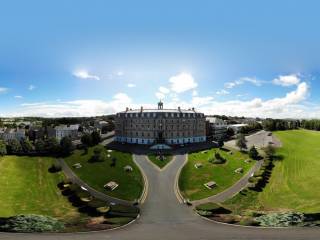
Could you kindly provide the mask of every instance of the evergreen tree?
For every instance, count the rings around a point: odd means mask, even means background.
[[[255,160],[257,160],[259,158],[259,154],[255,146],[253,145],[249,150],[249,157]]]

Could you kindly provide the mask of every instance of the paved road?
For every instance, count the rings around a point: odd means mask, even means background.
[[[251,135],[245,137],[247,141],[247,145],[248,149],[252,146],[254,145],[258,148],[262,148],[267,146],[270,142],[271,143],[276,147],[281,147],[281,143],[273,134],[269,136],[270,132],[263,130],[260,131],[255,133]],[[237,148],[236,145],[236,140],[231,140],[227,142],[225,142],[225,145],[233,148]]]
[[[178,155],[172,163],[163,171],[157,171],[148,161],[143,155],[136,156],[136,160],[145,172],[149,182],[149,192],[145,203],[142,207],[142,215],[136,222],[126,227],[117,230],[93,233],[65,234],[12,234],[4,233],[0,234],[0,239],[47,240],[60,240],[64,239],[71,240],[104,240],[108,239],[117,240],[190,240],[201,239],[199,240],[210,239],[241,239],[245,240],[254,239],[295,239],[293,240],[319,239],[320,233],[320,229],[314,228],[271,229],[263,229],[243,227],[238,227],[210,222],[195,215],[191,208],[179,203],[175,195],[174,188],[174,184],[176,173],[183,163],[185,159],[185,155]]]
[[[242,189],[246,187],[248,183],[248,180],[254,172],[258,170],[262,166],[263,162],[262,159],[261,161],[257,161],[255,165],[247,172],[245,176],[242,177],[239,181],[229,188],[222,192],[210,197],[204,199],[193,201],[192,203],[196,205],[209,202],[217,202],[215,203],[223,202],[232,197],[242,190]]]
[[[133,204],[133,202],[120,199],[109,196],[98,191],[91,187],[78,177],[73,171],[65,162],[63,159],[58,159],[57,161],[59,162],[61,166],[64,173],[68,179],[74,183],[75,183],[80,186],[82,186],[87,189],[90,194],[94,197],[101,200],[111,203],[111,202],[128,206],[132,206]]]

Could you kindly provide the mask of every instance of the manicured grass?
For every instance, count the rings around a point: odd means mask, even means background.
[[[51,216],[59,219],[63,221],[75,221],[80,215],[76,208],[73,207],[66,197],[62,196],[57,185],[63,178],[63,173],[49,173],[48,170],[54,161],[52,158],[40,157],[5,156],[0,158],[0,217],[7,217],[19,214],[37,214]]]
[[[229,154],[229,152],[215,148],[208,151],[204,151],[195,153],[189,155],[188,163],[184,167],[181,172],[179,180],[179,185],[180,189],[185,197],[191,200],[196,200],[208,197],[216,194],[226,189],[231,186],[241,178],[255,163],[255,161],[251,161],[250,163],[245,163],[244,161],[249,158],[248,155],[232,149],[233,155]],[[213,164],[209,162],[209,159],[213,157],[214,152],[219,152],[223,158],[227,159],[227,162],[224,164]],[[203,185],[210,181],[215,181],[218,185],[213,189],[208,189]],[[242,174],[237,173],[233,172],[240,167],[244,169]],[[197,169],[194,165],[197,163],[201,163],[202,167]]]
[[[79,177],[89,185],[97,190],[114,197],[127,200],[134,200],[139,198],[142,192],[143,188],[143,179],[140,171],[133,161],[131,154],[119,152],[117,151],[107,152],[107,154],[110,154],[110,158],[103,162],[97,162],[91,163],[87,161],[93,156],[93,148],[89,148],[88,153],[85,155],[84,150],[77,150],[70,156],[65,159],[67,163]],[[111,191],[106,190],[103,186],[110,181],[116,181],[119,185],[115,190]],[[133,168],[133,172],[126,172],[124,169],[125,165],[129,165]],[[114,156],[117,159],[115,167],[110,167],[111,160]],[[80,163],[82,167],[78,169],[73,168],[72,165],[76,163]],[[104,151],[108,151],[105,148]]]
[[[162,168],[168,164],[173,158],[173,156],[171,155],[164,155],[164,159],[163,160],[159,160],[155,154],[152,154],[148,155],[149,160],[153,162],[155,164],[160,168]]]
[[[320,212],[320,206],[319,202],[320,196],[320,149],[320,132],[305,130],[293,130],[289,131],[285,131],[273,132],[281,140],[283,147],[277,150],[277,154],[282,160],[275,161],[275,166],[268,184],[261,193],[250,192],[245,196],[240,194],[225,203],[225,205],[237,210],[246,209],[273,210],[291,210],[311,213]]]

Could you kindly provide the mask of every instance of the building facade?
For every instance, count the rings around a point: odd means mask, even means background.
[[[227,124],[224,120],[214,117],[207,117],[206,119],[207,137],[208,138],[211,140],[219,141],[220,140],[224,140],[227,134],[228,125]]]
[[[60,140],[65,137],[71,137],[69,138],[74,139],[78,138],[79,133],[78,130],[80,125],[79,124],[75,124],[73,125],[61,125],[54,127],[55,128],[50,127],[47,129],[48,135],[48,137],[52,137],[58,139],[56,140]]]
[[[132,110],[127,108],[126,111],[117,113],[115,119],[115,141],[122,142],[140,144],[145,144],[149,145],[154,144],[182,144],[204,142],[206,141],[206,132],[205,117],[203,113],[196,112],[194,108],[189,110],[175,109],[163,109],[163,103],[160,101],[157,109],[144,109]]]
[[[0,139],[4,140],[5,141],[14,140],[14,139],[19,141],[26,138],[25,129],[14,129],[6,128],[8,129],[0,130]]]

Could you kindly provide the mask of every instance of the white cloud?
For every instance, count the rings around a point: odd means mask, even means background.
[[[163,100],[164,99],[166,95],[165,94],[160,92],[156,92],[155,95],[158,99],[162,99]]]
[[[171,91],[167,88],[162,86],[159,87],[159,92],[164,93],[162,94],[167,94]]]
[[[166,88],[167,87],[160,86],[158,90],[159,91],[155,93],[155,96],[159,99],[165,99],[167,94],[171,93],[170,92],[170,89]]]
[[[191,103],[192,106],[196,107],[200,107],[211,103],[213,99],[213,97],[209,96],[205,97],[193,97]]]
[[[127,104],[131,103],[132,100],[131,99],[127,94],[123,93],[118,93],[114,95],[113,99],[117,101],[118,102],[127,103]]]
[[[289,92],[282,97],[264,100],[258,97],[250,100],[240,100],[218,101],[210,96],[194,96],[188,101],[181,101],[176,93],[171,93],[167,96],[171,99],[164,102],[164,108],[176,108],[180,106],[187,109],[193,107],[198,111],[204,112],[206,114],[223,114],[233,116],[262,117],[287,118],[305,118],[320,117],[320,108],[318,104],[314,106],[310,106],[305,102],[309,93],[309,85],[305,82],[301,82],[294,90]],[[134,103],[132,99],[125,93],[116,93],[110,101],[106,101],[90,99],[78,100],[71,101],[28,103],[21,104],[21,108],[14,112],[5,115],[10,116],[40,116],[51,117],[74,116],[92,116],[116,113],[124,110],[126,106],[137,110],[141,106],[147,108],[155,108],[157,104]],[[158,98],[163,97],[158,94]]]
[[[177,93],[181,93],[192,89],[196,88],[198,84],[195,81],[192,75],[187,73],[180,73],[180,74],[170,77],[169,81],[171,85],[170,88],[173,91]]]
[[[13,97],[17,99],[21,99],[24,98],[20,95],[17,95]]]
[[[36,87],[33,85],[29,85],[28,90],[33,91]]]
[[[8,88],[2,87],[0,87],[0,94],[5,93],[8,91]]]
[[[119,77],[124,75],[124,72],[123,71],[119,71],[115,74],[118,76],[119,76]]]
[[[232,82],[229,82],[225,83],[225,87],[229,89],[234,88],[236,86],[244,84],[246,82],[250,83],[256,86],[261,86],[263,82],[264,81],[259,80],[255,78],[247,77],[243,77],[239,79]]]
[[[198,91],[197,90],[193,90],[192,93],[192,95],[193,97],[198,96]]]
[[[230,93],[230,92],[224,89],[221,90],[216,92],[217,95],[226,95]]]
[[[128,86],[126,87],[132,88],[136,87],[136,85],[132,83],[130,83],[126,85]]]
[[[281,75],[277,78],[275,78],[272,82],[277,85],[285,86],[285,87],[294,85],[298,85],[300,83],[300,79],[298,75],[293,74],[291,75]]]
[[[99,82],[100,78],[100,77],[96,75],[89,74],[89,72],[85,70],[77,70],[79,71],[75,71],[73,74],[73,76],[74,76],[81,79],[96,80],[98,80]]]

